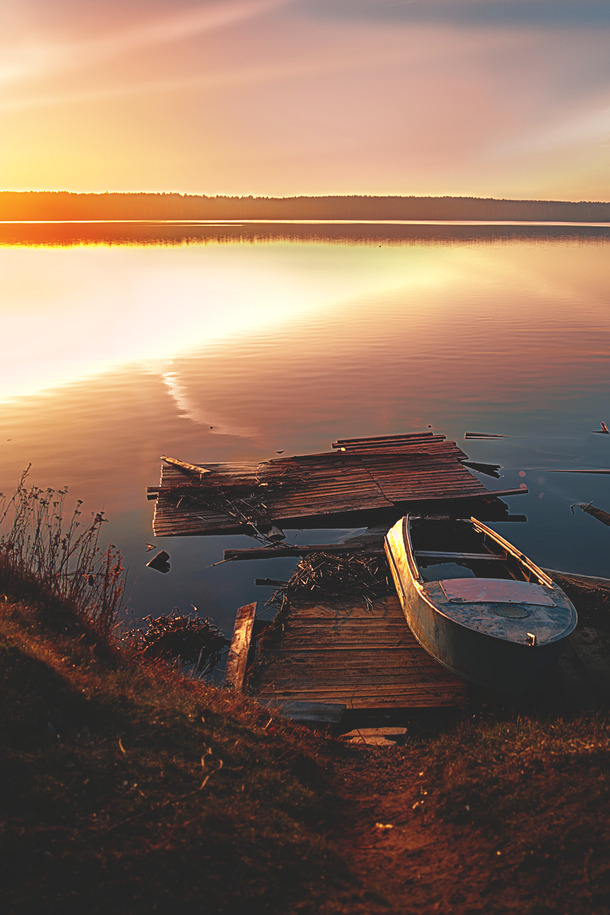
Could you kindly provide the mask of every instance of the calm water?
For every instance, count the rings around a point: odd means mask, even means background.
[[[610,476],[551,472],[558,469],[610,468],[610,436],[592,434],[602,420],[610,424],[610,229],[606,227],[397,226],[125,225],[0,226],[0,311],[4,340],[0,410],[0,488],[11,492],[23,468],[31,462],[30,482],[45,486],[65,486],[93,512],[103,508],[110,519],[107,536],[120,546],[130,568],[128,587],[133,618],[196,606],[229,632],[236,607],[254,599],[264,603],[271,589],[253,586],[254,577],[287,578],[295,560],[213,566],[228,545],[254,545],[250,538],[172,538],[156,542],[171,554],[172,570],[167,576],[146,568],[153,504],[146,500],[146,486],[158,483],[161,453],[194,462],[267,459],[277,454],[326,450],[334,439],[432,428],[459,442],[472,459],[503,464],[501,481],[484,480],[502,490],[527,484],[528,494],[508,498],[511,511],[526,514],[528,522],[498,527],[543,566],[610,576],[610,529],[570,505],[590,501],[610,511]],[[337,540],[343,532],[290,532],[288,537],[304,542]],[[507,439],[464,441],[465,431],[504,433]]]

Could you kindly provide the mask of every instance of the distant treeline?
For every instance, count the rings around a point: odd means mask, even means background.
[[[594,222],[610,222],[610,203],[521,200],[463,197],[363,196],[288,197],[284,198],[185,195],[174,193],[124,193],[16,192],[0,191],[0,220],[252,220],[470,220],[493,221]]]

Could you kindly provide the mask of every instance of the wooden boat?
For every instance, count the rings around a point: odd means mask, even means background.
[[[456,519],[407,515],[394,525],[385,537],[385,547],[396,588],[407,621],[415,637],[430,654],[450,670],[480,686],[521,695],[540,685],[559,657],[565,640],[578,624],[576,610],[564,592],[536,565],[496,532],[475,519]]]

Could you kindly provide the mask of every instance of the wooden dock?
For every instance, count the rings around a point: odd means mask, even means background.
[[[445,669],[421,648],[408,628],[397,597],[388,594],[376,599],[292,596],[263,635],[252,645],[245,644],[244,631],[251,632],[257,606],[253,603],[239,610],[225,685],[244,692],[262,704],[277,708],[282,716],[306,722],[338,725],[343,729],[374,721],[402,721],[418,712],[466,707],[483,699],[495,707],[504,700],[498,696],[471,686]],[[609,708],[610,691],[610,580],[552,572],[553,578],[569,591],[580,615],[579,627],[566,642],[565,651],[542,693],[530,699],[542,708],[578,711],[594,708]],[[505,697],[505,703],[517,702]]]
[[[272,459],[258,463],[206,463],[190,464],[171,458],[164,459],[159,485],[148,489],[148,498],[156,500],[153,522],[155,536],[248,533],[273,539],[269,532],[277,525],[306,524],[321,526],[342,515],[397,509],[402,506],[446,503],[468,505],[500,504],[499,497],[521,493],[525,490],[489,490],[464,464],[468,457],[458,446],[440,434],[425,432],[370,438],[338,440],[329,452]]]
[[[464,682],[442,667],[419,646],[407,625],[397,597],[388,595],[368,603],[361,599],[314,599],[307,597],[291,600],[256,645],[244,691],[262,703],[280,707],[287,717],[324,720],[324,708],[334,710],[338,708],[366,714],[464,706],[468,693]]]

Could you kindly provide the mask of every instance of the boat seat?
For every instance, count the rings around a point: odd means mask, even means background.
[[[488,553],[473,553],[420,550],[414,550],[415,557],[419,559],[427,559],[451,561],[506,561],[506,555],[499,555]]]

